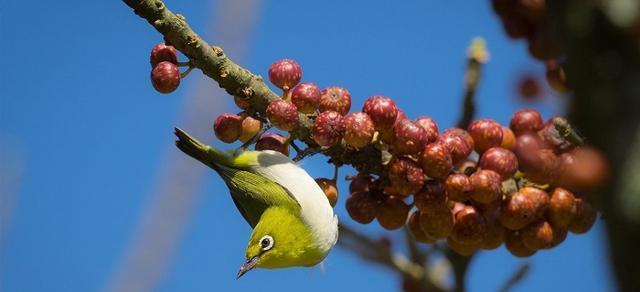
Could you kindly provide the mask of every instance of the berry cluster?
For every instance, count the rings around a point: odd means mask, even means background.
[[[158,92],[167,94],[176,90],[180,83],[181,75],[178,66],[177,50],[172,46],[161,43],[152,48],[150,56],[150,62],[152,67],[151,74],[151,81],[153,86]]]
[[[453,250],[463,255],[469,255],[479,249],[494,249],[504,243],[514,256],[530,256],[538,250],[553,247],[561,243],[569,231],[577,234],[587,232],[595,222],[597,212],[587,201],[573,192],[587,192],[600,185],[606,176],[606,163],[598,153],[586,147],[576,147],[557,126],[567,121],[556,116],[545,122],[537,111],[527,109],[515,112],[508,128],[491,119],[479,119],[471,122],[467,129],[451,128],[440,132],[437,123],[429,117],[422,116],[414,120],[408,118],[390,97],[374,96],[367,98],[360,111],[351,112],[351,96],[346,88],[329,86],[321,91],[315,83],[301,82],[302,72],[300,65],[293,60],[285,59],[273,63],[269,69],[269,80],[283,91],[282,98],[270,102],[265,111],[267,121],[283,132],[290,132],[284,136],[271,132],[261,133],[263,118],[257,116],[247,101],[236,98],[236,104],[245,111],[239,114],[222,113],[214,122],[214,133],[222,142],[249,141],[256,135],[255,150],[276,150],[288,156],[293,131],[299,127],[300,114],[313,121],[310,146],[322,150],[338,145],[349,151],[360,151],[368,147],[374,148],[385,157],[381,171],[374,172],[362,169],[359,174],[350,178],[349,196],[346,201],[346,210],[354,221],[364,224],[377,220],[383,228],[392,230],[407,225],[418,242],[430,243],[445,239]],[[338,192],[335,178],[320,178],[316,180],[333,206],[338,201]]]
[[[550,31],[546,24],[545,20],[547,13],[545,0],[492,0],[492,5],[494,10],[501,20],[506,33],[510,38],[517,39],[522,38],[527,41],[530,55],[536,59],[545,62],[546,68],[546,77],[549,84],[552,88],[559,92],[567,92],[566,78],[564,69],[560,61],[562,53],[551,38]]]

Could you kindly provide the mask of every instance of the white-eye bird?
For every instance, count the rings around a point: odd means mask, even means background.
[[[246,251],[246,260],[237,274],[238,278],[255,267],[271,269],[298,266],[313,266],[321,262],[336,243],[338,236],[338,220],[325,194],[307,172],[286,156],[276,151],[243,151],[236,155],[231,155],[199,142],[181,130],[176,128],[177,145],[182,151],[212,168],[222,177],[229,189],[234,203],[241,214],[253,229]]]

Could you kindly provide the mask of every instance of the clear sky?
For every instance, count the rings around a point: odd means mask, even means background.
[[[165,179],[160,170],[168,153],[179,151],[173,147],[172,127],[182,125],[185,100],[194,96],[197,81],[205,78],[196,70],[173,95],[156,94],[149,82],[148,52],[162,37],[120,1],[32,1],[2,0],[0,4],[0,179],[0,291],[102,291],[114,277],[135,234],[146,205],[153,199],[158,179]],[[271,61],[286,57],[297,59],[304,69],[303,79],[323,86],[338,85],[346,87],[352,92],[354,108],[359,108],[365,98],[376,93],[393,97],[411,118],[423,114],[436,118],[442,129],[453,125],[459,113],[466,48],[474,36],[485,37],[492,57],[484,72],[478,94],[478,117],[490,117],[506,124],[514,110],[524,106],[537,108],[547,117],[563,112],[561,99],[551,96],[540,102],[524,104],[515,97],[514,83],[522,72],[543,73],[543,67],[529,58],[523,42],[507,40],[487,1],[375,1],[266,1],[258,9],[241,65],[264,76]],[[157,291],[341,291],[345,290],[394,291],[399,288],[398,276],[336,248],[325,261],[324,268],[253,271],[237,282],[235,278],[250,231],[232,205],[221,179],[208,170],[195,207],[189,212],[187,224],[166,273],[157,286]],[[520,291],[606,291],[615,289],[609,268],[603,227],[599,222],[589,234],[570,237],[558,248],[540,252],[531,258],[532,270],[516,289]],[[472,264],[467,278],[470,291],[491,291],[500,286],[520,262],[503,248],[479,254]],[[203,35],[210,30],[218,3],[202,0],[186,1],[168,0],[167,6],[185,15],[195,30]],[[313,176],[331,176],[331,170],[320,157],[303,163]],[[392,239],[402,237],[399,232],[386,233],[375,224],[359,228],[372,235],[389,234]],[[341,183],[342,197],[336,210],[343,221],[354,225],[343,209],[347,183]],[[210,122],[222,111],[238,111],[222,101],[210,109]],[[188,167],[203,168],[199,163],[182,157]],[[212,92],[217,86],[211,82],[205,85],[205,92]],[[222,33],[233,28],[217,27],[212,30]],[[216,98],[229,98],[217,91]],[[203,139],[213,142],[212,133]]]

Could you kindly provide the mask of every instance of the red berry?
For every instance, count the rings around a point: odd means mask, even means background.
[[[591,192],[596,190],[605,184],[609,177],[609,167],[607,159],[596,149],[589,147],[580,147],[568,153],[561,154],[559,165],[559,169],[558,184],[573,190],[583,192]]]
[[[453,167],[452,163],[452,159],[450,154],[448,148],[441,143],[432,143],[425,146],[423,152],[421,153],[419,162],[425,174],[430,177],[433,178],[443,179],[447,177]]]
[[[384,228],[388,230],[392,230],[397,229],[401,227],[405,224],[410,208],[406,203],[399,199],[394,197],[390,197],[379,205],[377,219],[380,225]]]
[[[300,82],[302,74],[302,70],[300,66],[296,61],[289,59],[282,59],[273,63],[269,68],[268,73],[270,82],[276,86],[286,91],[292,88]]]
[[[487,250],[492,250],[498,248],[505,240],[505,229],[497,218],[497,214],[493,214],[485,217],[487,222],[487,231],[484,238],[482,243],[481,248]]]
[[[501,125],[495,121],[490,119],[480,119],[472,122],[469,126],[467,130],[473,139],[475,147],[475,150],[479,153],[481,153],[492,147],[500,146],[502,142],[502,132]]]
[[[531,109],[524,109],[516,112],[512,117],[510,121],[510,127],[515,135],[519,136],[525,133],[532,132],[536,132],[543,128],[543,121],[541,116],[539,112],[535,110]]]
[[[315,179],[316,182],[320,187],[326,196],[329,202],[332,207],[335,207],[336,204],[338,199],[338,190],[336,185],[336,181],[326,178],[319,178]]]
[[[152,68],[161,62],[166,61],[171,62],[169,63],[177,64],[177,53],[176,49],[172,46],[164,44],[165,43],[161,43],[154,46],[151,51],[150,57],[150,61]]]
[[[541,89],[537,79],[533,76],[529,75],[526,75],[521,77],[521,78],[518,82],[518,92],[521,97],[526,100],[534,100],[538,98],[541,92]]]
[[[454,220],[452,212],[446,206],[442,206],[437,208],[431,208],[426,211],[421,211],[419,220],[420,226],[423,231],[427,235],[432,238],[436,239],[440,239],[445,238],[450,234],[453,228]]]
[[[529,249],[532,250],[546,249],[551,247],[554,239],[552,226],[548,222],[544,221],[540,221],[532,224],[524,228],[521,232],[523,244]]]
[[[503,202],[500,210],[500,214],[499,218],[503,226],[511,230],[518,230],[523,228],[537,219],[536,212],[537,214],[536,204],[534,198],[521,190],[507,197]]]
[[[444,184],[447,195],[450,200],[453,200],[463,202],[470,199],[470,194],[473,188],[470,181],[467,175],[463,174],[450,174],[447,178]]]
[[[423,150],[427,142],[427,137],[426,132],[423,128],[412,121],[407,119],[400,122],[394,126],[394,136],[393,149],[396,154],[414,154]]]
[[[279,152],[286,156],[290,155],[289,145],[286,141],[286,138],[276,133],[272,133],[268,132],[270,133],[265,133],[261,135],[257,142],[255,146],[255,150],[259,151],[266,150],[271,150]]]
[[[389,179],[394,190],[400,195],[405,196],[415,193],[423,187],[424,181],[424,175],[422,170],[416,162],[406,157],[397,157],[392,159],[388,166],[388,173]]]
[[[433,238],[432,238],[426,234],[422,230],[420,226],[420,211],[413,211],[410,216],[407,224],[414,238],[417,242],[428,243],[433,243],[437,240]]]
[[[508,150],[513,151],[515,147],[516,142],[516,138],[512,130],[506,127],[502,126],[503,135],[503,139],[501,145],[499,146]]]
[[[357,192],[351,194],[347,199],[345,205],[347,211],[351,218],[355,221],[362,224],[367,224],[371,222],[376,218],[378,211],[378,205],[377,201],[370,196],[367,192]]]
[[[500,198],[502,193],[501,186],[502,181],[499,174],[494,171],[486,169],[481,169],[472,174],[469,178],[472,188],[470,196],[474,201],[487,204],[492,202]]]
[[[483,153],[479,161],[479,166],[484,169],[492,170],[500,174],[503,180],[510,178],[514,175],[518,168],[518,162],[517,158],[514,153],[510,151],[500,147],[492,147]]]
[[[176,90],[180,83],[181,78],[180,73],[177,66],[173,63],[166,61],[162,61],[153,68],[151,72],[151,79],[153,87],[160,93],[170,93]]]
[[[299,122],[299,118],[298,113],[296,106],[291,103],[284,100],[279,99],[273,101],[267,106],[266,110],[266,114],[269,119],[274,126],[284,131],[291,131],[298,127]]]
[[[577,197],[576,202],[576,213],[574,217],[568,227],[570,232],[577,234],[582,234],[588,232],[595,223],[596,218],[597,214],[596,210],[592,206],[592,205],[583,199]]]
[[[439,208],[446,205],[447,197],[442,183],[437,181],[427,181],[422,189],[414,194],[414,203],[418,210],[427,212],[430,209]]]
[[[572,193],[565,189],[559,187],[554,189],[549,200],[549,206],[546,212],[546,217],[549,222],[555,227],[564,227],[568,226],[571,222],[577,211],[577,206],[576,202],[575,197]]]
[[[435,121],[432,119],[428,117],[424,116],[421,116],[416,119],[415,123],[424,128],[427,134],[427,143],[431,143],[436,141],[438,137],[438,127]]]
[[[470,155],[473,150],[473,139],[471,139],[467,132],[461,129],[452,128],[446,130],[439,136],[438,140],[446,146],[449,150],[451,154],[453,163],[455,164],[465,159]]]
[[[241,116],[242,120],[242,126],[241,135],[238,139],[243,143],[248,141],[254,137],[262,128],[262,122],[259,120],[247,115],[243,113]]]
[[[544,184],[552,182],[556,177],[559,167],[559,161],[553,150],[543,148],[544,146],[538,136],[534,134],[527,133],[517,137],[516,145],[514,152],[518,160],[519,169],[526,174],[528,179],[537,183]]]
[[[326,111],[319,114],[316,119],[313,126],[312,131],[312,136],[314,140],[318,145],[328,147],[332,146],[338,143],[344,134],[344,129],[343,116],[337,112],[333,111]]]
[[[319,88],[313,83],[309,82],[303,82],[294,87],[291,91],[291,101],[301,113],[310,114],[315,112],[318,107],[320,103],[321,92]]]
[[[486,235],[487,229],[486,221],[484,217],[475,207],[467,205],[461,210],[455,213],[455,222],[450,237],[459,243],[468,244],[475,244],[480,245]]]
[[[321,112],[328,111],[336,111],[342,115],[346,115],[349,111],[351,106],[351,96],[348,90],[344,88],[340,87],[326,87],[322,92],[320,100],[319,108]]]
[[[447,238],[447,244],[451,250],[462,256],[470,256],[476,252],[479,249],[480,245],[476,243],[463,243],[459,242],[456,240],[451,236]]]
[[[233,114],[228,113],[224,113],[217,118],[214,122],[214,132],[217,138],[222,141],[226,143],[231,143],[237,140],[241,136],[242,132],[242,120],[240,116]]]
[[[536,250],[531,250],[525,246],[522,239],[521,232],[517,231],[507,231],[505,238],[505,245],[508,251],[513,255],[517,257],[528,257],[536,253]]]
[[[370,116],[374,123],[376,129],[379,130],[390,129],[394,124],[396,120],[398,113],[398,109],[395,103],[390,98],[383,96],[372,96],[365,101],[362,111],[366,113]]]
[[[370,191],[369,187],[372,182],[373,182],[373,178],[370,175],[366,174],[359,174],[354,178],[352,179],[350,184],[349,187],[349,193],[352,193],[360,191]]]
[[[552,243],[551,248],[557,246],[563,242],[566,238],[568,234],[568,229],[566,228],[560,228],[554,227],[552,224],[553,234],[553,239]]]
[[[373,122],[369,116],[365,113],[361,112],[355,112],[351,113],[344,117],[344,126],[345,130],[344,137],[345,142],[350,145],[357,148],[362,148],[370,144],[374,135],[375,131]]]

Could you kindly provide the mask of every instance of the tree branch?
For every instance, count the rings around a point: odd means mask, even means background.
[[[475,113],[475,102],[474,100],[476,89],[480,79],[482,65],[488,61],[488,52],[486,49],[485,41],[481,38],[475,38],[470,46],[468,50],[468,55],[467,70],[465,76],[465,86],[463,98],[463,107],[462,114],[457,124],[458,128],[466,129],[474,117]]]

